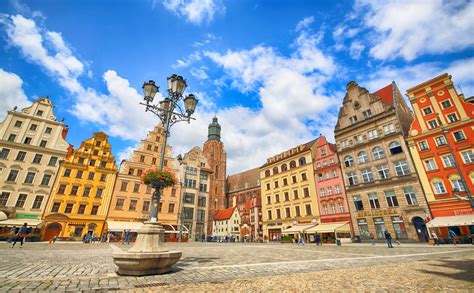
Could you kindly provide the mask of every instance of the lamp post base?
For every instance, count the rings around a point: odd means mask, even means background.
[[[146,222],[138,231],[137,240],[131,249],[126,252],[115,253],[113,254],[114,262],[118,267],[117,274],[122,275],[138,276],[158,274],[169,272],[171,268],[182,256],[182,252],[178,251],[168,251],[161,245],[164,241],[164,229],[158,223],[152,222]]]

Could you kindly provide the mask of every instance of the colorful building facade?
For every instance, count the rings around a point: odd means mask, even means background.
[[[425,220],[430,216],[429,210],[413,163],[405,140],[413,117],[395,83],[389,85],[373,93],[351,81],[347,86],[347,91],[340,109],[335,134],[338,155],[345,182],[346,194],[352,219],[353,228],[356,240],[369,238],[372,233],[376,239],[384,239],[384,231],[388,230],[393,237],[401,240],[428,241],[429,238]]]
[[[47,205],[43,215],[42,240],[49,240],[55,236],[76,239],[81,239],[86,235],[100,238],[103,232],[115,182],[117,168],[110,143],[106,134],[102,132],[95,132],[91,138],[82,142],[80,147],[74,150],[72,154],[62,161]]]
[[[261,241],[263,234],[261,203],[260,174],[259,167],[242,172],[227,177],[227,196],[230,207],[237,207],[238,210],[241,217],[241,239],[248,241]]]
[[[430,226],[437,229],[439,236],[447,236],[448,228],[453,229],[459,235],[463,234],[467,235],[474,234],[474,212],[468,201],[467,193],[471,193],[473,189],[474,175],[474,105],[467,102],[462,94],[457,93],[450,75],[446,73],[407,90],[407,94],[414,110],[415,118],[410,128],[408,140],[410,149],[434,220],[430,222]],[[462,224],[466,216],[472,218],[471,225]]]
[[[68,129],[64,122],[57,120],[53,112],[54,107],[49,98],[45,97],[34,101],[32,105],[19,111],[13,110],[9,111],[4,121],[0,123],[0,214],[0,218],[7,218],[0,222],[0,226],[19,226],[26,222],[31,227],[37,227],[41,222],[41,218],[49,197],[59,166],[59,162],[64,159],[71,149],[69,143],[65,140]]]
[[[237,242],[241,240],[240,235],[241,218],[238,209],[235,207],[230,207],[230,208],[219,210],[216,214],[213,220],[213,231],[212,235],[214,240],[221,241],[237,241]]]
[[[320,222],[320,217],[313,166],[313,153],[315,150],[315,144],[317,140],[303,144],[267,159],[267,163],[260,167],[260,173],[262,204],[262,209],[263,231],[264,238],[271,241],[279,239],[284,231],[294,226],[298,226],[302,229],[306,226],[301,224],[310,224],[314,225]],[[299,231],[292,231],[293,233],[303,233],[303,230]]]

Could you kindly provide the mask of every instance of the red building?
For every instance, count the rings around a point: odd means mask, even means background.
[[[409,131],[408,142],[433,218],[427,226],[438,233],[438,236],[447,236],[448,229],[452,229],[458,236],[474,234],[474,213],[469,201],[470,194],[473,189],[474,173],[474,135],[473,131],[474,123],[474,105],[467,102],[463,94],[457,92],[449,75],[446,73],[407,90],[407,94],[415,112],[415,118]]]

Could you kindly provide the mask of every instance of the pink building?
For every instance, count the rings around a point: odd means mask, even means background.
[[[328,142],[324,136],[320,135],[314,146],[316,150],[314,153],[314,172],[320,212],[322,223],[341,222],[350,222],[351,219],[344,189],[344,184],[336,150],[336,145]]]

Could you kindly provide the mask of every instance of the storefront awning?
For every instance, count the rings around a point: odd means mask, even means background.
[[[137,232],[138,230],[143,224],[142,222],[135,222],[115,221],[107,221],[108,229],[109,231],[118,232],[122,232],[123,230],[130,229],[131,232]]]
[[[474,213],[469,215],[448,216],[444,217],[437,217],[432,220],[425,225],[430,228],[439,227],[460,226],[474,225]]]
[[[43,221],[36,219],[20,219],[14,218],[16,219],[9,219],[2,221],[0,221],[0,227],[7,226],[21,226],[25,223],[27,223],[28,226],[35,227],[39,225]]]
[[[333,223],[322,223],[305,231],[307,233],[333,233],[337,232],[344,233],[350,233],[351,231],[350,227],[348,222],[335,222]]]
[[[283,229],[282,234],[294,234],[306,232],[306,230],[317,225],[312,223],[311,224],[307,224],[295,225],[289,228],[285,229]]]

